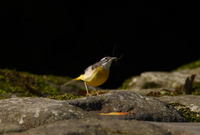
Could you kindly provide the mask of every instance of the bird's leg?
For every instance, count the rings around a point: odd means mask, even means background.
[[[88,89],[87,83],[85,81],[84,83],[86,91],[86,95],[90,95]]]
[[[95,86],[94,90],[95,88],[96,94],[98,97],[99,95],[99,94]]]

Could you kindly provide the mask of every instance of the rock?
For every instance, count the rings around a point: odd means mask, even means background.
[[[157,98],[160,100],[164,102],[171,103],[178,103],[183,105],[189,108],[191,109],[189,110],[196,112],[200,112],[200,96],[190,95],[183,95],[181,96],[164,96]]]
[[[151,97],[142,96],[131,91],[125,91],[119,90],[119,91],[107,93],[99,96],[82,98],[80,99],[70,100],[69,103],[70,104],[74,106],[78,107],[88,112],[92,113],[96,113],[123,112],[128,112],[128,115],[116,116],[100,116],[97,118],[104,118],[121,119],[125,119],[129,120],[134,119],[140,120],[157,121],[184,121],[184,118],[181,116],[179,114],[175,109],[162,102]]]
[[[83,118],[84,115],[86,115],[85,112],[78,108],[68,104],[66,101],[59,101],[51,99],[43,98],[34,98],[28,97],[26,98],[12,98],[8,99],[0,100],[0,122],[1,124],[6,123],[11,123],[17,125],[18,125],[23,128],[23,130],[30,128],[37,127],[37,126],[56,121],[66,119],[74,119]]]
[[[165,103],[151,97],[142,96],[131,91],[116,91],[118,92],[113,92],[105,94],[99,96],[95,96],[83,98],[72,100],[62,101],[45,98],[35,98],[31,97],[21,98],[12,98],[8,99],[0,100],[0,124],[7,123],[11,123],[19,126],[24,130],[46,124],[46,123],[50,123],[61,120],[72,119],[86,119],[90,118],[105,119],[116,119],[133,120],[131,119],[154,121],[185,121],[185,119],[181,116],[179,114],[173,107],[169,106]],[[111,112],[123,112],[128,113],[127,115],[111,116],[106,116],[98,114],[100,113],[108,113]]]
[[[88,120],[76,120],[78,121],[70,120],[60,121],[58,122],[46,125],[33,129],[32,129],[20,134],[21,135],[71,135],[124,135],[122,134],[131,135],[135,134],[148,135],[167,135],[169,131],[160,128],[157,126],[144,122],[140,122],[133,120],[134,121],[114,120],[111,121],[109,120],[108,120],[86,119]]]
[[[19,132],[23,131],[22,127],[21,127],[18,125],[11,123],[0,123],[0,134],[4,134],[3,135],[7,133],[18,132]]]
[[[48,124],[35,128],[29,130],[24,132],[18,133],[12,133],[8,135],[199,135],[200,129],[200,123],[173,123],[149,122],[133,120],[128,121],[126,120],[103,120],[93,119],[92,118],[85,120],[81,119],[77,120],[66,120],[60,121],[53,123]]]
[[[136,89],[134,88],[140,89],[157,88],[175,89],[182,87],[184,85],[186,78],[194,74],[196,75],[194,82],[199,84],[200,82],[200,68],[194,68],[196,69],[181,70],[170,72],[145,72],[143,73],[139,76],[133,77],[129,79],[123,84],[123,88],[130,89]]]
[[[151,88],[145,89],[135,88],[131,88],[133,89],[129,89],[129,90],[144,96],[154,96],[152,97],[163,96],[161,95],[165,93],[162,92],[165,92],[165,89],[161,88]],[[171,89],[170,91],[172,91]]]
[[[169,134],[172,135],[199,135],[200,131],[200,123],[176,123],[168,122],[170,123],[166,122],[168,123],[164,122],[149,122],[160,127],[161,128],[168,130]]]
[[[166,102],[173,106],[187,121],[192,122],[200,122],[200,105],[199,100],[200,102],[200,96],[188,95],[182,95],[184,96],[179,96],[173,97],[167,96],[159,97],[158,99],[162,101]]]

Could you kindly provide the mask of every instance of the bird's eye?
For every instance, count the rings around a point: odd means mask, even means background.
[[[105,57],[100,60],[102,61],[107,61],[108,59],[108,57]]]

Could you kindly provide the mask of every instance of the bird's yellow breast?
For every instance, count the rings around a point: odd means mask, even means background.
[[[108,78],[109,74],[109,70],[107,69],[105,69],[101,67],[98,67],[90,71],[88,71],[84,74],[80,75],[77,79],[76,77],[76,80],[81,80],[85,81],[88,85],[96,87],[97,86],[99,86],[105,82]]]

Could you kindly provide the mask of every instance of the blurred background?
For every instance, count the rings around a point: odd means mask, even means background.
[[[55,75],[75,77],[82,73],[90,65],[98,61],[105,56],[114,56],[121,57],[121,60],[113,64],[111,68],[111,74],[109,80],[101,87],[106,88],[118,88],[124,80],[134,75],[138,75],[142,72],[147,71],[169,71],[174,69],[183,64],[199,59],[199,51],[198,49],[199,41],[196,35],[198,25],[199,25],[197,8],[193,8],[190,3],[160,2],[151,2],[139,1],[135,2],[115,1],[73,1],[59,0],[55,1],[51,0],[45,1],[40,1],[27,0],[23,1],[8,1],[0,2],[0,17],[1,21],[0,32],[0,68],[15,69],[19,71],[25,71],[38,74],[51,74]]]

